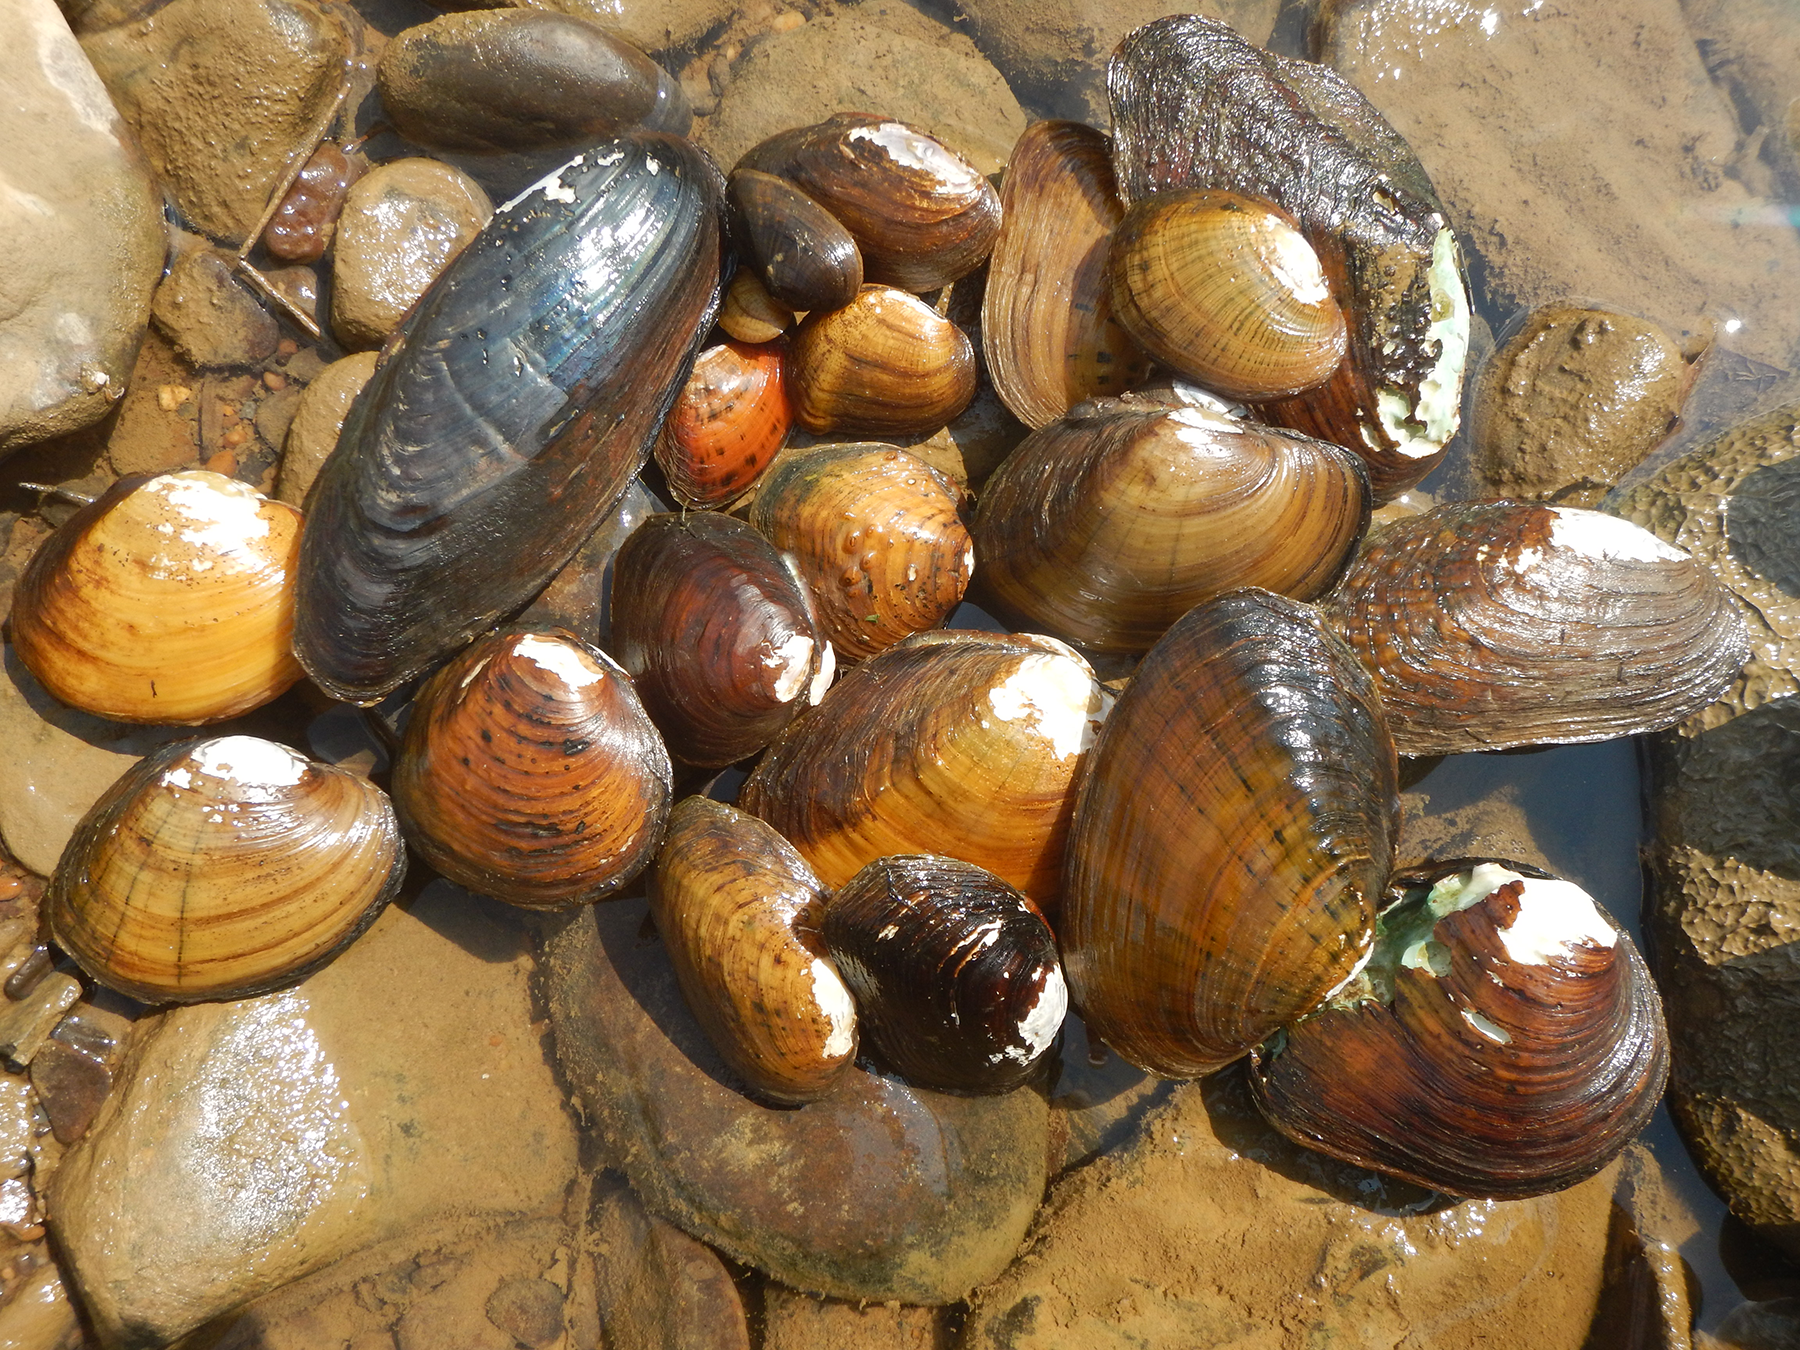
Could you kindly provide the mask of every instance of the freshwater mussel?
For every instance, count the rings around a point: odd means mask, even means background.
[[[1263,1114],[1298,1143],[1457,1196],[1513,1198],[1562,1189],[1599,1171],[1649,1122],[1668,1076],[1668,1047],[1658,995],[1646,965],[1628,935],[1581,888],[1524,865],[1497,860],[1457,860],[1396,875],[1368,965],[1321,1009],[1285,1029],[1252,1054],[1252,1088]]]
[[[892,287],[866,284],[845,307],[810,313],[793,335],[787,375],[797,423],[811,434],[926,435],[946,425],[968,407],[977,390],[977,372],[972,343],[956,325],[914,295]]]
[[[727,184],[744,250],[771,297],[797,311],[838,308],[852,301],[864,281],[863,261],[855,240],[838,219],[794,184],[772,174],[741,167],[733,171]]]
[[[682,505],[706,510],[725,506],[749,489],[785,443],[794,419],[784,380],[785,353],[780,343],[754,344],[731,341],[702,350],[656,441],[654,456],[675,499]]]

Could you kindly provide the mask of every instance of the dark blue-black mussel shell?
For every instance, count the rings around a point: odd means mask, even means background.
[[[529,600],[577,548],[643,464],[717,308],[721,261],[722,182],[711,162],[685,139],[637,132],[596,146],[507,205],[420,299],[355,406],[308,503],[298,587],[295,651],[312,679],[335,697],[372,704]]]

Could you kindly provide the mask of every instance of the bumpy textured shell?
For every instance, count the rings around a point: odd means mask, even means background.
[[[801,311],[842,307],[853,299],[864,281],[862,257],[852,236],[838,219],[793,184],[771,174],[741,168],[730,175],[728,192],[746,249],[769,294],[780,303]]]
[[[1669,1054],[1660,1001],[1646,965],[1627,934],[1595,907],[1582,892],[1512,863],[1504,884],[1467,908],[1432,919],[1425,897],[1447,869],[1436,868],[1393,890],[1405,901],[1384,912],[1371,969],[1327,1008],[1302,1020],[1253,1056],[1253,1089],[1260,1108],[1285,1134],[1308,1147],[1454,1195],[1513,1198],[1562,1189],[1598,1172],[1649,1122],[1667,1079]],[[1530,887],[1538,888],[1532,909],[1520,916]],[[1472,859],[1447,870],[1468,877]],[[1562,923],[1560,936],[1543,925]]]
[[[1267,53],[1243,41],[1224,23],[1196,15],[1173,15],[1129,33],[1113,55],[1108,72],[1120,193],[1127,204],[1170,188],[1219,188],[1274,202],[1293,215],[1319,256],[1350,325],[1348,356],[1327,383],[1306,394],[1269,403],[1263,411],[1281,424],[1345,445],[1369,459],[1378,502],[1389,500],[1427,475],[1457,427],[1470,310],[1458,246],[1434,191],[1411,149],[1354,87],[1326,67]]]
[[[1076,772],[1111,699],[1082,660],[1054,639],[958,631],[919,635],[853,669],[767,752],[742,789],[739,805],[766,820],[794,844],[828,886],[840,886],[866,864],[883,856],[931,851],[984,867],[1031,897],[1053,920]]]
[[[870,863],[830,898],[822,933],[846,984],[855,995],[865,1038],[888,1065],[914,1084],[965,1093],[998,1093],[1028,1081],[1053,1046],[1067,1007],[1067,992],[1051,931],[1025,896],[979,867],[938,855],[886,857]]]
[[[842,113],[815,125],[783,132],[750,149],[737,168],[767,172],[793,181],[843,223],[862,250],[866,278],[921,293],[939,288],[972,271],[987,257],[1000,224],[1000,202],[991,185],[972,165],[933,137],[905,124],[863,113]]]
[[[1227,417],[1206,409],[1130,397],[1088,403],[1023,441],[984,485],[974,531],[978,578],[1002,609],[1020,616],[1022,626],[1101,650],[1146,650],[1191,606],[1241,586],[1257,586],[1302,600],[1327,591],[1345,571],[1370,517],[1370,489],[1361,460],[1336,445]]]
[[[526,907],[589,903],[614,893],[647,866],[660,842],[673,794],[668,753],[623,671],[602,653],[568,634],[514,631],[484,638],[448,664],[419,690],[394,769],[392,791],[410,843],[434,868],[471,890]]]
[[[851,995],[827,955],[819,932],[826,896],[816,877],[793,847],[762,821],[706,797],[688,797],[675,806],[650,887],[651,910],[688,1004],[722,1056],[760,1095],[787,1105],[824,1098],[841,1081],[855,1057],[858,1023]]]
[[[1150,361],[1113,317],[1107,271],[1111,235],[1123,212],[1116,190],[1107,138],[1097,130],[1075,122],[1047,121],[1032,124],[1016,143],[1001,187],[1002,225],[991,256],[983,302],[981,332],[984,354],[996,392],[1011,411],[1033,429],[1048,425],[1084,399],[1121,395],[1149,375]]]
[[[1637,526],[1604,513],[1532,503],[1451,504],[1396,523],[1370,543],[1329,605],[1334,623],[1372,672],[1400,753],[1425,755],[1548,743],[1598,741],[1665,728],[1707,705],[1729,685],[1749,653],[1743,624],[1728,596],[1706,567]]]
[[[67,704],[106,718],[145,723],[197,724],[237,716],[275,698],[302,676],[290,650],[294,619],[294,577],[301,531],[300,513],[284,503],[263,498],[247,485],[206,470],[120,479],[101,498],[78,511],[39,548],[19,581],[11,612],[12,635],[22,660],[47,690]]]
[[[916,456],[886,444],[856,443],[790,452],[769,472],[751,509],[751,521],[777,548],[793,554],[815,598],[819,624],[839,653],[852,660],[868,657],[919,631],[936,627],[960,603],[974,568],[969,532],[958,515],[958,495],[950,483]]]
[[[968,407],[976,391],[977,377],[972,344],[962,331],[917,297],[890,287],[869,285],[847,307],[810,314],[793,335],[788,376],[796,421],[811,434],[926,435],[944,426]]]
[[[697,765],[721,768],[764,748],[809,704],[809,693],[830,651],[813,620],[803,581],[791,572],[779,551],[746,522],[716,513],[653,516],[639,527],[620,550],[613,569],[612,648],[677,759]]]
[[[1279,1027],[1310,1010],[1351,973],[1373,939],[1376,910],[1391,867],[1398,812],[1396,758],[1366,673],[1310,607],[1257,590],[1237,591],[1191,610],[1147,655],[1103,728],[1091,757],[1068,840],[1068,877],[1059,929],[1072,994],[1093,1032],[1134,1064],[1169,1077],[1196,1077],[1237,1059]]]
[[[702,351],[658,438],[654,454],[677,501],[700,510],[722,507],[744,493],[770,464],[791,431],[793,416],[783,377],[786,353],[779,344],[753,345],[733,341]]]
[[[302,545],[296,649],[309,674],[334,697],[372,703],[529,599],[577,548],[642,464],[707,324],[716,299],[722,200],[716,172],[698,149],[677,138],[643,132],[596,146],[501,210],[419,301],[346,421],[339,443],[312,491]]]
[[[310,762],[286,747],[247,735],[167,745],[130,768],[100,799],[76,828],[44,898],[44,911],[55,941],[100,983],[146,1002],[189,1002],[247,997],[302,978],[326,963],[366,927],[398,889],[406,862],[395,815],[382,791],[348,770]]]

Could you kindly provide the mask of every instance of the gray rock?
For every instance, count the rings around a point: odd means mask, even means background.
[[[159,197],[101,83],[52,0],[0,0],[0,86],[7,94],[0,107],[0,224],[8,243],[0,262],[0,454],[87,426],[104,416],[124,393],[146,325],[151,297],[166,254]]]
[[[287,430],[276,495],[281,500],[297,506],[303,505],[304,499],[325,460],[335,448],[344,420],[355,398],[372,375],[376,365],[376,352],[364,352],[345,357],[327,366],[306,386]]]
[[[999,1097],[957,1097],[921,1090],[857,1069],[833,1097],[793,1110],[768,1109],[745,1096],[688,1011],[661,943],[645,929],[645,903],[611,901],[574,916],[545,946],[545,987],[560,1064],[585,1105],[610,1162],[624,1171],[650,1211],[795,1288],[843,1298],[933,1304],[951,1302],[1000,1270],[1016,1250],[1043,1191],[1047,1114],[1042,1097],[1027,1087]]]
[[[405,313],[443,269],[484,226],[494,210],[487,196],[470,177],[439,161],[415,158],[395,161],[373,169],[351,187],[338,223],[333,272],[332,327],[341,344],[351,348],[378,348]]]
[[[138,22],[87,34],[81,43],[143,149],[158,180],[172,192],[183,215],[207,234],[235,247],[256,224],[292,159],[310,150],[310,140],[338,92],[347,60],[360,46],[360,26],[342,5],[328,12],[308,0],[173,0]]]
[[[207,247],[189,252],[177,261],[156,291],[151,316],[184,357],[199,369],[241,367],[258,364],[274,354],[281,333],[273,316],[232,274],[233,256]]]
[[[673,48],[689,46],[708,33],[723,27],[737,11],[735,0],[529,0],[521,7],[553,11],[591,19],[619,33],[643,51],[653,54]]]

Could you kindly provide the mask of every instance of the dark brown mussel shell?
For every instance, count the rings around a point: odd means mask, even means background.
[[[1294,217],[1318,254],[1349,324],[1348,353],[1328,382],[1307,393],[1264,405],[1270,419],[1356,450],[1369,460],[1378,503],[1419,482],[1436,464],[1458,424],[1470,307],[1458,244],[1428,178],[1407,144],[1356,89],[1328,68],[1256,49],[1218,21],[1189,14],[1161,18],[1129,33],[1112,56],[1108,72],[1120,193],[1127,204],[1168,189],[1217,188],[1276,203]]]
[[[938,855],[891,856],[871,862],[832,896],[825,913],[823,938],[855,998],[865,1039],[891,1068],[916,1085],[966,1093],[1004,1093],[1028,1080],[1053,1046],[1066,1013],[1068,997],[1053,935],[1033,905],[1015,889],[979,867]]]
[[[788,180],[751,169],[739,168],[729,177],[728,192],[743,243],[770,296],[797,311],[838,308],[852,301],[864,281],[862,258],[854,239],[837,218]]]
[[[827,898],[816,877],[793,847],[761,820],[706,797],[687,797],[675,806],[650,887],[651,912],[689,1005],[724,1060],[759,1094],[780,1104],[798,1104],[828,1096],[853,1063],[857,1044],[857,1017],[851,995],[827,954],[819,931]]]
[[[1323,1000],[1350,976],[1370,946],[1398,829],[1397,762],[1367,674],[1311,607],[1261,591],[1243,589],[1194,608],[1146,656],[1102,729],[1088,765],[1068,841],[1068,872],[1059,931],[1073,998],[1092,1031],[1130,1062],[1165,1077],[1194,1077],[1226,1065]]]
[[[1628,935],[1577,886],[1510,862],[1462,860],[1396,879],[1368,967],[1322,1009],[1287,1028],[1252,1055],[1252,1088],[1260,1109],[1290,1139],[1338,1158],[1461,1197],[1517,1198],[1562,1189],[1598,1172],[1648,1124],[1668,1076],[1669,1054],[1660,1001],[1646,965]]]
[[[936,627],[960,603],[971,577],[974,558],[969,532],[958,515],[959,497],[954,485],[920,459],[891,445],[855,443],[791,451],[769,472],[750,511],[751,523],[779,549],[792,554],[814,597],[819,624],[840,654],[853,661],[869,657],[916,632]]]
[[[722,507],[744,493],[754,483],[786,441],[794,420],[784,380],[785,350],[778,344],[756,345],[732,341],[706,349],[698,358],[658,437],[654,454],[672,493],[681,504],[699,509]]]
[[[919,293],[935,290],[973,271],[989,254],[1000,223],[999,197],[984,177],[960,155],[924,132],[899,122],[864,113],[842,112],[816,125],[784,131],[750,149],[736,167],[765,172],[793,181],[842,223],[860,246],[867,279]]]
[[[672,796],[672,772],[667,752],[624,672],[605,654],[567,633],[511,630],[482,639],[449,663],[419,690],[394,767],[392,791],[408,840],[429,864],[465,888],[534,909],[596,901],[616,892],[647,866],[661,839]]]
[[[830,680],[830,648],[815,626],[804,586],[776,549],[748,523],[717,513],[651,516],[626,541],[614,562],[610,644],[676,758],[702,767],[723,767],[756,752],[772,741],[801,710],[811,705],[821,671]]]
[[[309,498],[298,582],[296,653],[315,682],[338,699],[367,704],[382,697],[530,599],[582,543],[641,466],[710,319],[718,289],[722,199],[716,171],[698,148],[672,136],[640,132],[595,146],[500,211],[415,305],[355,405]]]
[[[854,668],[770,748],[743,786],[738,805],[767,821],[794,844],[828,886],[840,886],[867,864],[883,856],[930,851],[975,863],[1023,891],[1053,920],[1077,772],[1112,699],[1083,660],[1060,642],[1044,637],[955,630],[916,636]]]
[[[1347,569],[1370,516],[1370,488],[1362,461],[1336,445],[1238,420],[1205,407],[1129,397],[1081,404],[1062,420],[1033,433],[1014,450],[985,484],[974,529],[978,578],[1000,610],[1019,617],[1020,625],[1098,650],[1145,651],[1191,606],[1238,587],[1255,586],[1306,601],[1326,592]]]
[[[1001,186],[1002,224],[990,258],[982,311],[981,334],[987,367],[997,393],[1012,412],[1033,429],[1048,425],[1084,399],[1121,395],[1149,375],[1150,361],[1112,315],[1108,269],[1110,238],[1124,210],[1117,196],[1107,138],[1097,130],[1075,122],[1047,121],[1032,124],[1016,143]]]
[[[810,313],[793,335],[787,376],[797,422],[813,435],[925,436],[945,426],[971,404],[978,384],[972,343],[958,327],[915,296],[892,287],[867,285],[844,308]]]
[[[1733,602],[1706,566],[1636,525],[1602,512],[1532,503],[1453,504],[1401,520],[1373,539],[1329,603],[1332,622],[1369,667],[1401,754],[1429,755],[1537,744],[1599,741],[1666,728],[1707,706],[1727,687],[1749,655],[1748,638]]]

